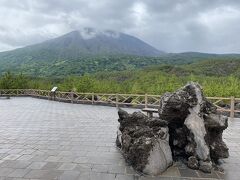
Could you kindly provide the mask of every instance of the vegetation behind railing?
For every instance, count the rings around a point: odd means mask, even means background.
[[[29,89],[0,89],[0,96],[27,96],[52,100],[59,101],[74,103],[97,104],[117,106],[116,107],[122,106],[133,107],[143,107],[147,108],[148,107],[157,108],[160,102],[159,102],[161,95],[137,94],[116,94],[94,93],[89,93],[67,92],[57,91],[53,93],[53,92],[45,90]],[[207,99],[211,101],[217,108],[220,112],[230,113],[230,117],[233,118],[235,113],[240,113],[240,111],[235,107],[240,108],[240,98],[230,97],[229,98],[225,97],[207,97]]]

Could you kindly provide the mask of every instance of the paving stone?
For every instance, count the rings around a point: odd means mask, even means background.
[[[22,156],[23,155],[17,154],[10,154],[4,158],[2,159],[5,160],[15,160]]]
[[[180,167],[179,171],[181,176],[184,177],[194,177],[192,178],[196,177],[199,177],[196,171],[197,170],[187,169],[181,169]]]
[[[70,163],[64,163],[57,169],[60,170],[73,170],[77,165],[78,164]]]
[[[128,174],[132,175],[136,174],[135,170],[130,166],[126,165],[126,174]]]
[[[31,155],[23,155],[17,159],[20,160],[27,161],[33,158],[35,156]]]
[[[181,177],[181,175],[178,168],[173,166],[169,167],[166,171],[162,173],[162,176],[171,177]]]
[[[39,179],[37,178],[42,179],[55,179],[60,177],[63,173],[63,171],[55,170],[32,170],[24,176],[24,178]]]
[[[156,176],[156,177],[145,176],[141,176],[140,175],[139,180],[172,180],[172,177]]]
[[[218,180],[220,179],[210,178],[191,178],[191,180]]]
[[[55,162],[48,162],[41,168],[44,170],[57,170],[62,164],[63,163]]]
[[[98,164],[108,164],[110,163],[106,163],[105,159],[104,158],[95,156],[96,157],[88,157],[88,159],[87,163]]]
[[[37,150],[30,149],[26,149],[19,154],[29,155],[32,154]]]
[[[71,156],[75,154],[74,152],[70,151],[62,151],[58,154],[61,156]]]
[[[44,161],[51,162],[59,162],[59,160],[63,157],[59,156],[50,156]]]
[[[9,151],[8,150],[8,154],[21,154],[19,153],[25,150],[23,149],[13,149]]]
[[[34,162],[30,164],[31,165],[26,168],[30,169],[41,169],[48,163],[46,162]]]
[[[2,179],[0,177],[0,180],[29,180],[30,179],[23,178],[9,177],[5,177]],[[36,180],[35,178],[34,180]],[[31,178],[31,180],[32,180],[32,179]]]
[[[115,174],[102,173],[98,173],[92,172],[90,174],[90,179],[93,180],[101,180],[99,179],[107,180],[111,180],[115,179]]]
[[[91,173],[91,171],[84,171],[80,172],[80,175],[78,176],[78,180],[92,180],[90,175]],[[100,179],[99,178],[99,180],[100,180]]]
[[[91,162],[88,157],[77,157],[73,162],[77,163],[81,163],[85,164],[86,163]]]
[[[111,173],[124,174],[126,173],[126,167],[125,166],[113,165],[109,165],[109,171],[107,172]]]
[[[240,119],[229,120],[229,128],[224,132],[223,137],[229,146],[230,158],[222,160],[222,167],[226,170],[225,174],[214,172],[210,175],[202,174],[197,171],[189,170],[184,164],[177,162],[163,174],[157,177],[140,177],[132,168],[128,166],[120,152],[115,145],[115,139],[118,122],[117,108],[112,107],[63,103],[51,101],[31,98],[12,98],[8,101],[0,101],[1,112],[0,117],[0,176],[9,175],[15,171],[21,175],[20,168],[23,173],[29,169],[29,172],[25,175],[23,179],[32,178],[53,179],[57,177],[63,179],[97,179],[104,178],[129,179],[135,178],[148,180],[163,179],[171,180],[180,179],[185,180],[217,178],[223,178],[229,180],[240,178],[239,170],[240,154],[240,137],[238,136],[240,131]],[[132,112],[136,109],[125,109]],[[14,177],[10,177],[7,179],[14,179]]]
[[[29,160],[32,161],[42,161],[46,160],[49,156],[47,155],[35,155]]]
[[[16,169],[10,168],[0,168],[0,176],[6,176],[14,171]]]
[[[217,174],[213,171],[210,173],[204,173],[201,171],[197,171],[198,174],[200,178],[213,178],[218,179],[219,178]]]
[[[3,158],[4,158],[9,155],[6,153],[2,153],[0,154],[0,158],[3,162]]]
[[[6,153],[12,150],[10,149],[4,149],[3,146],[1,146],[0,151],[0,153]]]
[[[88,172],[92,171],[92,169],[93,165],[91,164],[78,164],[74,169],[75,171],[79,171],[80,173],[84,172]]]
[[[118,180],[138,180],[139,178],[139,176],[130,175],[126,175],[118,174],[115,179]]]
[[[95,172],[105,173],[109,172],[109,168],[110,169],[109,165],[104,165],[94,164],[91,170]]]
[[[13,172],[6,176],[10,177],[14,177],[21,178],[25,176],[30,170],[31,169],[15,169]]]
[[[11,160],[8,160],[4,161],[4,162],[0,164],[1,167],[16,168],[25,168],[31,164],[31,162],[29,161],[23,161],[13,160],[15,161]]]
[[[66,156],[62,157],[59,161],[59,162],[72,163],[74,162],[77,157],[69,156]]]
[[[172,180],[194,180],[195,178],[191,178],[181,177],[172,177]],[[209,179],[204,179],[207,180],[211,180]],[[196,178],[198,180],[200,179],[198,178]]]
[[[59,178],[59,180],[78,180],[79,178],[80,172],[76,171],[65,171]]]

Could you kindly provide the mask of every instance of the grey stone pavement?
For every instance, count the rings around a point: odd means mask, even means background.
[[[115,145],[116,130],[118,124],[117,109],[113,107],[73,104],[31,98],[21,97],[8,100],[0,98],[0,180],[5,179],[35,179],[88,180],[156,180],[160,179],[167,180],[173,180],[180,179],[184,180],[203,179],[219,179],[240,180],[240,119],[235,119],[230,121],[228,130],[224,134],[224,138],[230,149],[230,158],[223,160],[223,166],[225,169],[225,173],[213,172],[210,174],[204,174],[199,171],[191,170],[181,163],[176,163],[160,176],[156,177],[152,177],[142,176],[134,172],[125,162],[121,154]],[[127,111],[134,111],[132,108]]]

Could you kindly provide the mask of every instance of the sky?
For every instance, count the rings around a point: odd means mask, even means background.
[[[212,53],[240,53],[240,0],[0,0],[0,51],[5,51],[41,42],[62,35],[71,31],[81,29],[85,27],[90,27],[102,30],[114,30],[132,35],[146,42],[160,50],[167,52],[179,52],[194,51]]]

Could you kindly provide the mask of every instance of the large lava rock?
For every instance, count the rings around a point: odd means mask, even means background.
[[[147,174],[156,175],[167,169],[172,163],[172,158],[175,160],[182,159],[187,163],[188,167],[195,169],[199,169],[205,172],[211,172],[213,166],[218,164],[217,163],[220,158],[226,158],[229,156],[228,149],[222,138],[222,132],[228,127],[227,117],[218,113],[216,107],[204,97],[200,85],[196,83],[190,83],[173,93],[167,93],[162,96],[160,100],[159,114],[159,118],[149,118],[142,113],[138,112],[130,114],[122,110],[118,111],[120,124],[117,137],[117,145],[121,149],[126,160],[137,170]]]
[[[182,88],[173,93],[167,93],[162,96],[160,100],[159,115],[160,118],[168,122],[169,132],[170,136],[170,140],[169,140],[173,156],[176,160],[177,157],[183,157],[187,159],[187,163],[189,167],[195,169],[199,169],[205,172],[211,172],[212,166],[217,162],[219,158],[226,158],[229,156],[228,149],[225,143],[223,142],[222,137],[223,130],[227,128],[228,124],[227,121],[227,117],[217,113],[217,109],[203,96],[202,90],[199,84],[193,82],[188,84]]]
[[[169,136],[168,131],[167,122],[159,119],[160,118],[149,118],[141,112],[135,112],[132,114],[128,114],[127,112],[120,109],[118,113],[119,115],[119,120],[120,124],[118,132],[116,141],[117,145],[121,150],[125,158],[129,164],[133,166],[136,170],[147,174],[154,175],[159,174],[167,169],[172,163],[172,155],[171,150],[169,144]]]

